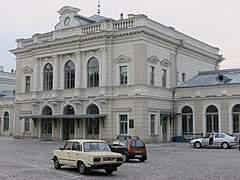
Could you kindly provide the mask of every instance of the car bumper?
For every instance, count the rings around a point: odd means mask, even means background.
[[[142,159],[147,160],[147,154],[134,154],[128,153],[130,154],[127,154],[128,159]]]
[[[111,169],[115,171],[117,171],[117,167],[120,167],[122,163],[117,163],[119,164],[89,164],[92,170],[93,169],[97,169],[95,170],[100,169]]]

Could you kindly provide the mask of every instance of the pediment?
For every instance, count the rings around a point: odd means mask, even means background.
[[[167,67],[171,65],[170,61],[167,59],[163,59],[160,63],[161,65]]]
[[[22,72],[25,74],[31,74],[33,71],[34,70],[28,67],[26,67],[22,69]]]
[[[160,61],[157,57],[157,56],[154,55],[148,58],[148,62],[156,64],[156,63]]]
[[[65,6],[59,10],[58,13],[61,15],[63,15],[67,13],[72,13],[77,14],[80,10],[80,9],[73,7],[69,6]]]
[[[132,59],[128,57],[123,55],[121,55],[116,58],[114,60],[115,63],[125,63],[130,61]]]

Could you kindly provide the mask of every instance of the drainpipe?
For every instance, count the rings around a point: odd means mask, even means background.
[[[178,57],[179,49],[183,47],[185,42],[185,40],[183,39],[179,41],[181,42],[178,44],[176,48],[175,61],[175,87],[172,87],[172,109],[173,107],[172,113],[171,120],[173,124],[173,137],[174,139],[175,131],[175,124],[174,120],[175,116],[175,100],[174,100],[176,92],[175,88],[177,87],[178,79]]]
[[[175,87],[177,87],[178,77],[178,57],[179,49],[184,46],[185,40],[181,39],[183,40],[180,40],[180,42],[177,46],[176,48],[175,61]]]

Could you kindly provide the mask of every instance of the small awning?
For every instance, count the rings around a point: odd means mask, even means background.
[[[104,118],[108,115],[104,114],[86,114],[76,115],[72,114],[74,115],[24,115],[20,116],[20,119],[26,118],[30,118],[34,120],[37,119],[89,119]]]

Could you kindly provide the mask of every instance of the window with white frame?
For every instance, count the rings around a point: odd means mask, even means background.
[[[128,115],[126,114],[120,114],[119,117],[119,134],[122,135],[127,135],[128,133]]]
[[[53,66],[49,63],[47,63],[44,68],[44,73],[43,71],[44,76],[44,80],[43,89],[46,90],[52,90],[53,88]]]
[[[3,130],[5,131],[9,131],[9,113],[7,112],[5,112],[3,118]]]
[[[88,73],[87,75],[88,77],[88,87],[95,87],[99,86],[99,62],[97,58],[93,57],[88,61],[87,69]]]
[[[65,89],[70,89],[75,87],[75,65],[73,61],[69,60],[65,65],[64,72],[65,72],[64,83]]]
[[[162,87],[166,87],[167,81],[167,70],[166,69],[162,69]]]
[[[156,129],[155,131],[156,127],[156,114],[150,114],[150,134],[152,135],[156,134]]]
[[[24,132],[30,132],[30,119],[29,118],[25,118],[24,121]]]
[[[150,85],[154,85],[155,71],[155,67],[151,66],[150,67]]]
[[[120,80],[120,85],[126,85],[128,82],[128,76],[127,65],[123,65],[125,66],[119,66],[119,70]]]
[[[30,92],[31,78],[30,76],[25,76],[25,92]]]

